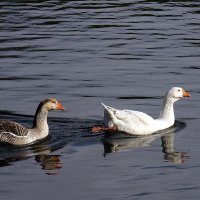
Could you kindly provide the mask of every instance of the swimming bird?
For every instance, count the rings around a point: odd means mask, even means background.
[[[92,131],[94,132],[105,131],[114,131],[112,132],[118,131],[126,133],[132,135],[146,135],[151,134],[157,131],[165,129],[173,125],[175,121],[174,108],[174,104],[175,102],[183,97],[190,97],[190,96],[189,92],[184,90],[183,88],[177,87],[172,87],[166,94],[164,98],[163,103],[161,110],[160,115],[157,119],[154,119],[150,116],[145,113],[137,111],[129,110],[119,110],[109,106],[107,106],[102,103],[102,104],[104,108],[104,122],[106,127],[93,127]]]
[[[8,143],[14,145],[26,145],[34,142],[41,139],[45,138],[49,133],[49,129],[48,125],[47,120],[48,111],[55,110],[63,110],[64,112],[64,108],[61,103],[56,100],[56,99],[51,98],[41,101],[36,111],[34,118],[33,125],[31,129],[29,129],[18,123],[12,121],[6,120],[0,120],[0,142]]]

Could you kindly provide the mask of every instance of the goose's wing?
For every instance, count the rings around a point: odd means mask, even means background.
[[[20,124],[17,123],[12,121],[8,121],[4,120],[6,121],[0,121],[0,134],[10,134],[18,136],[27,136],[28,132],[28,129]]]
[[[147,125],[151,124],[154,120],[152,117],[142,112],[130,110],[119,110],[112,107],[106,105],[102,103],[103,108],[104,106],[105,114],[106,114],[105,116],[108,121],[110,120],[114,120],[114,118],[118,120],[125,122],[123,123],[134,124],[140,124]]]
[[[118,130],[129,134],[136,135],[146,135],[155,132],[155,120],[150,116],[142,112],[129,110],[119,110],[103,104],[104,108],[104,122],[106,126],[110,127],[117,126],[117,128]]]
[[[121,121],[124,121],[125,123],[136,124],[150,125],[155,120],[152,117],[142,112],[129,110],[117,110],[113,113],[116,118]]]

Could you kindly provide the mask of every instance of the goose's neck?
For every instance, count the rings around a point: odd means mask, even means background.
[[[174,111],[174,107],[173,107],[175,100],[171,97],[166,96],[163,102],[163,103],[160,114],[159,119],[166,120],[172,122],[176,121],[175,120]]]
[[[47,119],[48,111],[42,108],[40,110],[39,108],[36,112],[33,123],[33,127],[31,128],[36,129],[41,132],[45,132],[48,131],[48,126]]]

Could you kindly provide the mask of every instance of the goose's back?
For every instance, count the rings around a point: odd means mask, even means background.
[[[7,120],[4,120],[0,121],[0,134],[5,133],[5,134],[7,133],[11,133],[17,136],[27,136],[28,132],[28,129],[22,125],[12,121]]]
[[[0,142],[11,144],[18,145],[22,145],[27,144],[28,140],[28,129],[21,125],[15,122],[11,121],[0,121]]]

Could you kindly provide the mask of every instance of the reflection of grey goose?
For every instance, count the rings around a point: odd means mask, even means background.
[[[106,127],[95,127],[93,128],[93,132],[104,131],[119,131],[127,133],[133,135],[146,135],[151,134],[157,131],[165,129],[173,125],[175,121],[174,111],[174,107],[173,106],[175,102],[183,97],[188,97],[190,96],[189,92],[188,92],[183,89],[179,87],[172,87],[166,94],[163,103],[159,118],[155,119],[145,113],[137,111],[127,110],[118,110],[109,106],[107,106],[103,104],[104,110],[104,120]]]
[[[41,102],[38,107],[36,111],[34,119],[33,126],[31,129],[29,129],[15,122],[7,120],[3,121],[4,120],[0,120],[0,142],[3,142],[15,145],[25,145],[36,141],[37,140],[44,138],[48,135],[49,131],[47,120],[48,111],[55,110],[64,110],[64,108],[61,103],[59,103],[56,99],[50,98],[51,99],[46,99]]]

